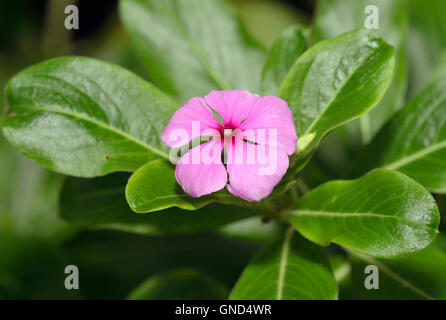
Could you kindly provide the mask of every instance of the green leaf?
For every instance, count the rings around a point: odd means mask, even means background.
[[[44,169],[25,157],[21,155],[8,144],[0,134],[0,185],[0,233],[8,231],[13,234],[50,240],[58,241],[73,230],[68,225],[58,217],[59,201],[59,196],[63,181],[63,176],[52,173]]]
[[[432,84],[406,105],[395,118],[390,121],[363,152],[359,156],[352,169],[351,176],[355,177],[370,169],[379,167],[399,171],[413,178],[432,191],[440,193],[446,193],[446,77],[442,77]]]
[[[259,253],[243,272],[230,295],[230,299],[239,300],[264,300],[331,299],[337,299],[337,286],[327,258],[323,249],[300,236],[290,228],[283,238],[267,247]]]
[[[195,210],[200,208],[213,202],[217,202],[246,207],[250,210],[258,210],[258,214],[270,214],[276,207],[271,207],[271,203],[264,201],[260,203],[250,203],[234,196],[224,189],[212,194],[197,198],[193,198],[186,194],[179,185],[175,177],[175,169],[168,161],[162,160],[156,160],[146,164],[137,170],[129,179],[126,189],[126,198],[132,210],[138,213],[144,213],[157,211],[172,207],[176,207],[188,210]]]
[[[354,292],[362,299],[402,299],[406,300],[411,299],[446,299],[446,257],[446,253],[435,246],[431,246],[413,255],[398,259],[386,260],[380,260],[367,256],[354,254],[352,257],[353,267],[353,279],[352,283],[355,284]],[[364,279],[368,275],[364,274],[364,270],[367,265],[374,265],[378,267],[379,273],[379,290],[367,290],[364,286]]]
[[[205,198],[193,198],[186,194],[177,183],[175,176],[175,170],[169,162],[164,160],[156,160],[146,164],[137,170],[130,178],[125,191],[127,200],[132,210],[139,213],[146,212],[152,212],[168,208],[174,206],[188,210],[194,210],[204,206],[211,201]]]
[[[44,62],[24,70],[10,80],[6,91],[10,108],[7,117],[2,122],[4,135],[11,143],[26,155],[40,164],[58,172],[75,176],[92,177],[115,171],[132,171],[150,160],[168,157],[165,146],[160,139],[161,133],[177,106],[159,90],[133,74],[117,66],[87,58],[65,57]]]
[[[311,153],[321,140],[329,131],[358,117],[376,105],[383,96],[391,81],[394,63],[394,52],[393,48],[380,39],[375,32],[368,30],[358,30],[319,43],[300,56],[288,74],[279,91],[279,96],[287,101],[294,115],[298,138],[314,133],[314,139],[298,157],[303,159]]]
[[[199,0],[121,0],[120,5],[120,17],[151,78],[159,87],[182,103],[194,96],[202,96],[215,89],[245,89],[257,93],[261,70],[265,59],[264,53],[246,33],[232,9],[220,0],[203,1]]]
[[[351,271],[352,267],[347,255],[334,254],[329,256],[330,265],[333,271],[334,276],[338,286],[338,295],[340,300],[348,299],[350,295],[351,289]]]
[[[430,83],[440,79],[444,77],[446,77],[446,49],[445,49],[438,63],[430,76]]]
[[[135,289],[128,297],[129,300],[165,300],[169,299],[182,300],[224,300],[227,296],[226,290],[222,285],[206,276],[192,269],[183,269],[181,270],[174,270],[152,276]]]
[[[348,181],[332,181],[321,186],[308,193],[300,199],[290,213],[290,219],[295,228],[309,239],[321,245],[327,245],[331,242],[341,245],[361,253],[379,257],[397,257],[420,250],[428,246],[436,236],[440,218],[437,206],[432,196],[418,183],[404,175],[396,172],[379,169],[371,172],[360,179]]]
[[[77,226],[95,229],[112,229],[144,234],[191,233],[215,229],[226,224],[253,216],[259,213],[255,210],[220,204],[212,204],[195,211],[187,211],[176,208],[171,208],[158,212],[147,214],[136,214],[129,207],[125,199],[125,184],[128,179],[128,174],[122,173],[117,173],[94,179],[86,179],[68,178],[62,191],[61,214],[64,219]]]
[[[430,75],[434,70],[443,51],[446,47],[446,19],[444,19],[444,12],[446,12],[446,2],[443,0],[432,0],[428,1],[420,0],[409,0],[410,14],[410,26],[407,50],[411,74],[410,81],[409,97],[413,97],[427,86]]]
[[[291,68],[296,60],[307,48],[307,42],[304,28],[297,26],[288,27],[275,42],[270,51],[264,68],[262,74],[262,78],[261,89],[262,95],[276,95],[279,88]]]
[[[369,15],[365,13],[365,7],[372,5],[378,7],[379,23],[377,32],[382,38],[395,48],[396,52],[395,69],[395,74],[392,83],[383,98],[376,107],[361,117],[360,123],[363,142],[367,143],[393,114],[400,109],[404,102],[407,83],[407,65],[405,52],[407,31],[408,27],[408,6],[406,1],[396,0],[322,0],[318,2],[315,21],[314,36],[315,40],[318,41],[331,38],[352,30],[363,27],[366,20]]]
[[[280,1],[272,0],[250,1],[252,0],[229,0],[230,4],[234,6],[240,14],[242,21],[246,27],[247,31],[265,47],[270,48],[276,39],[280,36],[281,32],[291,25],[296,24],[304,26],[309,25],[309,17],[303,12],[294,7],[291,11],[289,4]]]
[[[10,228],[17,234],[37,237],[41,239],[49,239],[57,241],[69,234],[73,231],[71,227],[59,218],[58,214],[59,206],[59,196],[62,188],[64,177],[50,172],[42,168],[28,159],[21,156],[17,161],[16,166],[12,168],[8,168],[12,173],[14,183],[8,183],[12,194],[9,200],[9,208]]]

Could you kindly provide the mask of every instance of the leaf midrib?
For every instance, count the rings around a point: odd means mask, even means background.
[[[322,111],[312,122],[302,135],[303,137],[307,134],[311,133],[311,131],[330,107],[332,104],[337,98],[339,94],[345,86],[350,80],[356,72],[357,70],[361,68],[368,59],[371,56],[377,52],[378,52],[378,50],[374,50],[369,55],[365,56],[363,60],[357,65],[355,67],[349,75],[336,91],[332,98],[327,102],[327,106]]]
[[[160,200],[177,199],[187,198],[190,197],[186,194],[174,194],[176,195],[172,195],[158,196],[147,201],[143,201],[137,205],[134,206],[140,208],[143,207],[144,207],[152,203]]]
[[[95,119],[79,114],[65,110],[46,107],[42,106],[40,107],[32,108],[25,106],[17,106],[17,108],[32,111],[44,111],[53,113],[60,114],[76,118],[84,121],[89,122],[105,129],[117,134],[146,149],[160,156],[164,159],[168,159],[168,155],[163,151],[155,148],[143,141],[119,129],[113,127],[109,125]]]
[[[427,299],[432,300],[436,300],[436,299],[418,287],[399,275],[388,267],[377,260],[371,257],[367,256],[357,253],[355,253],[349,250],[349,252],[360,259],[364,261],[375,265],[381,270],[396,281],[400,283],[402,286],[407,288],[417,294]]]
[[[291,226],[287,231],[285,235],[283,244],[281,252],[279,268],[279,275],[277,289],[277,294],[276,299],[278,300],[282,300],[283,294],[283,290],[285,278],[286,270],[286,265],[288,261],[289,253],[289,249],[291,238],[294,230]]]
[[[332,212],[326,211],[304,210],[290,210],[291,215],[296,216],[308,215],[317,216],[344,217],[373,217],[387,219],[394,219],[408,222],[422,226],[426,227],[430,227],[429,225],[418,221],[411,220],[405,217],[375,213],[351,212]]]
[[[175,10],[176,11],[172,12],[168,10],[164,13],[169,16],[175,23],[177,27],[177,31],[182,35],[189,45],[192,51],[196,56],[204,68],[215,83],[223,90],[228,90],[232,88],[227,80],[220,72],[217,68],[215,68],[208,58],[204,51],[187,31],[187,29],[184,23],[181,19],[177,11],[178,9],[175,2]],[[145,10],[149,10],[147,7],[139,3],[135,3],[136,5],[141,7]]]
[[[444,148],[446,148],[446,139],[445,141],[438,143],[432,145],[427,148],[421,150],[411,154],[391,163],[384,166],[383,168],[391,170],[395,170],[420,159],[423,157],[435,152]]]

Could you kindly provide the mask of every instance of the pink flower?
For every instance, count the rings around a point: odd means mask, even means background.
[[[203,98],[197,97],[191,99],[182,107],[177,110],[169,122],[162,135],[162,140],[170,147],[178,147],[188,143],[194,139],[205,136],[214,136],[212,140],[194,147],[181,157],[176,166],[175,175],[178,182],[187,194],[193,197],[198,197],[215,192],[222,189],[226,186],[229,192],[236,196],[249,201],[258,201],[268,196],[287,171],[289,164],[289,156],[295,151],[297,142],[296,131],[291,111],[285,101],[275,96],[260,97],[249,92],[240,90],[227,90],[225,91],[213,91]],[[223,125],[215,119],[211,108],[220,115]],[[224,150],[226,155],[226,161],[222,162],[222,154]]]

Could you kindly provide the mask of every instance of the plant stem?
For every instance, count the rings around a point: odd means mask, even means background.
[[[310,189],[302,178],[298,178],[297,181],[297,186],[302,195],[303,195],[309,192],[310,190]]]

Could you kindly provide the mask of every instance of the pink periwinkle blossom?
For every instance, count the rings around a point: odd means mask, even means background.
[[[268,196],[287,171],[289,164],[289,156],[295,152],[297,141],[296,130],[293,119],[292,113],[285,101],[275,96],[268,96],[262,97],[243,90],[211,91],[205,98],[197,97],[192,98],[183,106],[176,111],[163,132],[162,139],[169,147],[176,148],[182,146],[199,137],[214,137],[207,142],[194,146],[180,158],[176,165],[175,174],[177,181],[186,193],[193,197],[198,197],[218,191],[226,187],[229,192],[236,196],[249,201],[258,201]],[[212,109],[220,115],[222,124],[215,118]]]

